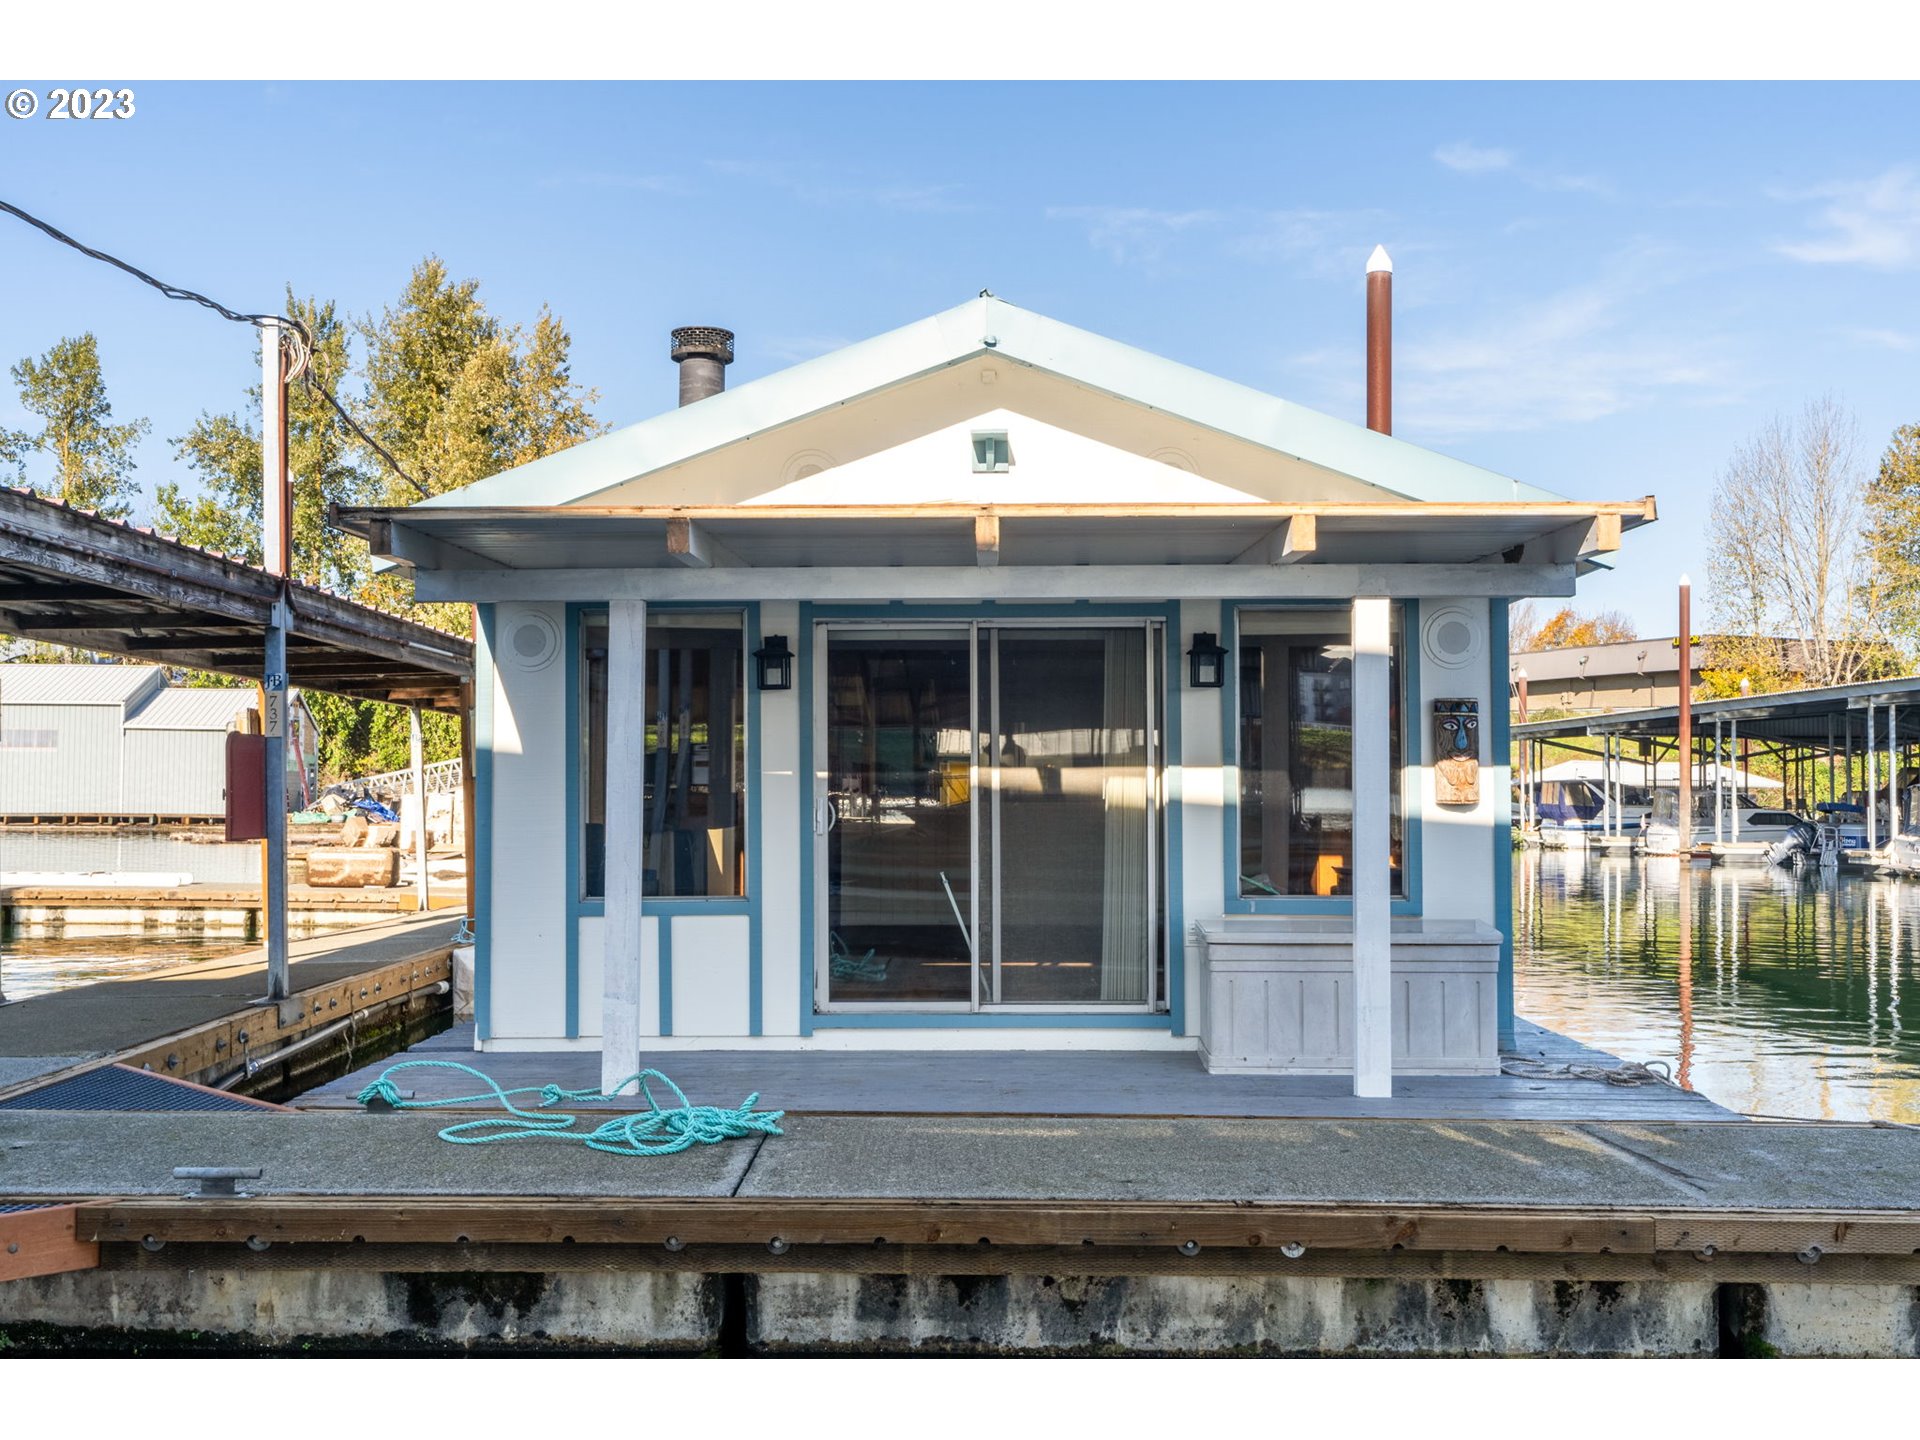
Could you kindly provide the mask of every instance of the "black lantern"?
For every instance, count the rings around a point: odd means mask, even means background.
[[[1195,632],[1188,655],[1190,667],[1190,687],[1195,688],[1222,688],[1227,650],[1218,643],[1217,635],[1212,632]]]
[[[754,652],[756,664],[758,688],[763,691],[783,691],[791,688],[793,656],[785,635],[768,635],[762,647]]]

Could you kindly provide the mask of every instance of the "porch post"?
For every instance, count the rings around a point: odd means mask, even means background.
[[[1353,814],[1351,871],[1354,991],[1354,1095],[1383,1098],[1392,1096],[1391,1029],[1392,985],[1391,971],[1390,736],[1390,604],[1386,597],[1355,597],[1352,607],[1353,674],[1352,683]],[[1410,725],[1411,758],[1424,752],[1418,725]]]
[[[613,600],[609,606],[607,677],[604,940],[601,1087],[607,1091],[639,1071],[642,1002],[644,769],[646,728],[646,604],[640,600]]]

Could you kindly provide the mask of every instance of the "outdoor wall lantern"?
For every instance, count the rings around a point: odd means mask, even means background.
[[[1190,687],[1195,688],[1222,688],[1227,650],[1218,643],[1217,634],[1213,632],[1195,632],[1188,655],[1190,667]]]
[[[754,652],[758,688],[763,691],[782,691],[791,689],[793,655],[788,646],[787,636],[782,635],[768,635],[762,647]]]

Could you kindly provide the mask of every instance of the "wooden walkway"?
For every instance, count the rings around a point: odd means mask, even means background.
[[[1660,1084],[1627,1087],[1573,1078],[1397,1076],[1392,1100],[1358,1100],[1347,1077],[1208,1075],[1190,1051],[882,1051],[765,1049],[678,1050],[647,1057],[699,1103],[737,1105],[751,1090],[761,1093],[761,1106],[798,1114],[1070,1116],[1692,1122],[1737,1121],[1743,1118],[1695,1093]],[[361,1069],[293,1101],[301,1109],[357,1109],[357,1092],[390,1066],[406,1059],[455,1060],[479,1069],[506,1087],[558,1084],[572,1090],[598,1085],[600,1056],[592,1051],[475,1054],[469,1024],[432,1038],[401,1056]],[[1617,1066],[1620,1060],[1523,1021],[1516,1058],[1552,1065]],[[460,1072],[422,1068],[404,1073],[396,1083],[421,1099],[445,1099],[481,1088]],[[601,1103],[601,1109],[633,1109],[631,1099]]]
[[[148,1049],[161,1041],[178,1042],[161,1054],[156,1067],[164,1070],[168,1052],[180,1057],[170,1072],[180,1079],[237,1054],[224,1032],[260,1010],[265,989],[264,951],[252,949],[171,969],[59,991],[0,1007],[0,1097],[88,1063],[111,1058],[143,1064]],[[296,994],[334,987],[376,972],[433,957],[444,978],[447,950],[460,920],[431,912],[294,942],[291,946],[290,980]],[[342,989],[331,1011],[255,1028],[257,1044],[339,1018],[339,998],[347,998],[349,1014],[359,998]]]

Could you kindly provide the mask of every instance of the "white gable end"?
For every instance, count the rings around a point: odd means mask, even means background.
[[[997,409],[847,463],[820,470],[740,501],[742,505],[1058,504],[1215,504],[1260,503],[1263,497],[1195,475],[1185,454],[1169,453],[1165,459],[1147,458],[1008,410]],[[1004,473],[975,471],[973,437],[979,432],[1005,433],[1012,462]]]

